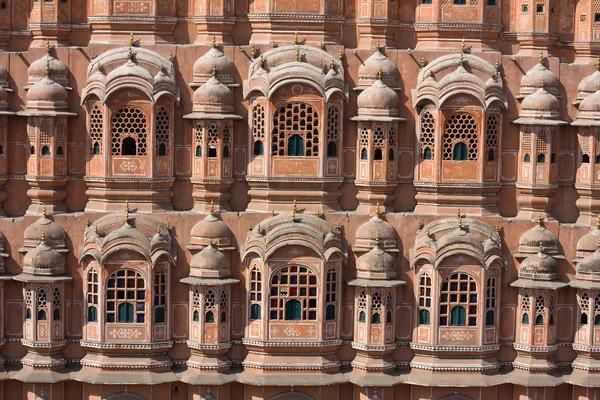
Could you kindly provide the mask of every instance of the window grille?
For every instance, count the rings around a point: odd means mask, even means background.
[[[496,161],[498,157],[498,141],[499,119],[499,114],[493,113],[488,116],[487,122],[486,137],[486,160],[489,162]]]
[[[103,118],[102,111],[98,104],[94,104],[91,109],[90,112],[89,132],[90,136],[90,155],[101,155],[103,151],[102,147],[103,131]]]
[[[444,135],[444,150],[443,160],[451,160],[455,159],[455,147],[458,143],[462,143],[466,148],[466,153],[462,159],[462,152],[460,160],[471,161],[477,160],[478,142],[478,131],[476,121],[472,115],[465,113],[458,113],[453,115],[447,120]]]
[[[440,326],[477,326],[477,309],[478,295],[476,282],[469,274],[463,273],[455,273],[448,277],[442,282],[440,300]]]
[[[250,312],[252,320],[261,320],[262,287],[261,274],[257,267],[254,267],[250,274],[250,304],[251,309]]]
[[[294,102],[278,107],[275,112],[273,118],[272,145],[272,156],[319,156],[319,117],[315,108],[311,105],[299,102]]]
[[[426,160],[433,160],[434,158],[435,126],[435,121],[433,115],[429,111],[425,111],[421,116],[421,134],[420,138],[421,152],[421,159]]]
[[[113,272],[107,280],[106,299],[106,304],[107,308],[106,313],[107,323],[145,323],[146,300],[145,281],[141,274],[134,270],[124,269]]]
[[[134,107],[124,107],[116,111],[112,117],[112,155],[146,155],[146,146],[147,118],[143,111]],[[135,141],[136,145],[131,154],[124,150],[123,141],[129,137]]]
[[[317,320],[317,279],[315,274],[306,267],[292,265],[280,268],[273,276],[271,280],[270,295],[270,320]]]
[[[156,113],[156,128],[156,136],[155,151],[157,156],[169,156],[169,143],[170,121],[170,115],[169,110],[165,107],[160,107]]]

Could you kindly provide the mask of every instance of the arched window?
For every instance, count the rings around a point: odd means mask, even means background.
[[[365,149],[364,147],[361,151],[361,160],[366,160],[368,159],[368,155],[366,147]]]
[[[260,320],[261,318],[261,306],[258,304],[252,304],[250,308],[250,319],[253,320]]]
[[[195,150],[196,157],[201,158],[202,156],[202,147],[201,145],[197,145],[196,148],[196,152]]]
[[[392,313],[391,311],[387,311],[386,316],[386,323],[392,323]]]
[[[495,324],[495,314],[497,294],[496,291],[496,276],[489,276],[486,282],[486,298],[485,302],[486,312],[486,326],[491,326]]]
[[[154,314],[155,317],[154,320],[155,323],[165,323],[166,313],[165,309],[167,304],[167,274],[163,271],[156,271],[154,275],[154,291],[153,306],[155,307]]]
[[[43,321],[47,320],[47,314],[45,310],[39,310],[38,313],[37,317],[38,321]]]
[[[221,312],[220,321],[222,323],[226,323],[227,321],[227,313],[224,311]]]
[[[220,312],[221,310],[220,318],[220,322],[222,323],[226,323],[227,321],[228,299],[228,294],[226,290],[222,288],[220,295],[219,302]]]
[[[215,323],[215,317],[214,313],[216,310],[216,292],[212,289],[207,289],[204,294],[204,299],[205,323]]]
[[[109,323],[121,322],[134,323],[145,323],[146,300],[145,283],[144,279],[140,273],[134,270],[128,269],[122,269],[112,273],[107,280],[106,297],[106,321]]]
[[[465,308],[462,306],[454,306],[451,310],[451,318],[450,325],[453,326],[466,326],[466,320],[467,314]]]
[[[522,316],[521,323],[524,325],[528,325],[529,323],[529,314],[525,313]]]
[[[583,154],[582,159],[582,163],[587,164],[591,163],[590,162],[590,156],[587,154]]]
[[[381,314],[383,311],[382,294],[378,292],[373,292],[371,296],[371,324],[377,324],[381,323]]]
[[[498,142],[499,124],[500,116],[498,112],[494,112],[488,115],[486,127],[486,145],[487,161],[492,162],[496,160],[496,155],[498,151]]]
[[[425,309],[421,309],[419,312],[419,324],[424,325],[430,325],[430,313],[429,311]]]
[[[330,304],[326,306],[326,313],[325,311],[327,321],[335,320],[335,306],[334,304]]]
[[[326,275],[325,294],[326,316],[326,320],[336,320],[337,289],[337,270],[334,268],[329,268]]]
[[[205,315],[205,323],[214,323],[215,321],[214,316],[214,312],[212,311],[207,311]]]
[[[478,146],[479,132],[475,119],[471,114],[465,113],[456,113],[449,117],[445,126],[445,132],[443,138],[443,160],[466,161],[476,161],[478,158]]]
[[[45,288],[38,288],[36,292],[37,296],[37,310],[38,308],[37,317],[37,321],[43,321],[47,319],[48,299],[48,294]]]
[[[111,125],[112,146],[111,155],[146,155],[147,143],[147,118],[144,112],[137,108],[128,106],[117,110],[112,116]]]
[[[63,148],[62,146],[58,146],[56,150],[56,155],[61,156],[63,155]]]
[[[257,156],[261,156],[264,155],[264,145],[262,141],[260,140],[256,140],[253,147],[253,155]]]
[[[538,154],[537,159],[537,163],[545,163],[545,154]]]
[[[53,321],[59,321],[61,319],[60,314],[60,310],[58,309],[54,309],[53,312]]]
[[[487,161],[490,162],[494,161],[495,159],[495,154],[494,149],[489,149],[487,155]]]
[[[393,149],[389,149],[388,154],[388,159],[389,161],[393,161],[394,159],[394,151]]]
[[[97,142],[93,144],[93,155],[99,155],[101,154],[101,150],[100,143]]]
[[[374,160],[382,160],[383,158],[383,154],[382,149],[375,149],[374,152]]]
[[[530,163],[530,154],[525,154],[523,160],[524,163]]]
[[[359,314],[359,322],[364,323],[366,322],[366,315],[364,311],[361,311]]]
[[[544,316],[540,314],[538,316],[537,314],[535,321],[535,325],[543,325],[544,323]]]
[[[122,152],[121,154],[125,156],[132,156],[136,155],[136,152],[137,144],[134,138],[130,137],[127,137],[123,139],[122,144]]]
[[[99,299],[99,295],[98,274],[92,266],[88,271],[87,276],[87,288],[86,292],[88,309],[88,322],[97,322],[97,307]]]
[[[535,300],[535,325],[543,325],[544,323],[544,314],[546,310],[545,298],[541,295],[538,295],[536,299]]]
[[[375,126],[373,133],[373,160],[383,160],[383,148],[385,144],[385,138],[386,134],[385,129],[381,126]]]
[[[300,301],[295,299],[285,301],[285,320],[301,320],[302,314],[302,305]]]
[[[377,312],[372,314],[371,321],[372,324],[380,324],[381,322],[381,318],[380,313]]]
[[[45,156],[50,155],[50,150],[49,146],[42,146],[40,155]]]
[[[31,309],[27,308],[26,313],[26,319],[29,320],[31,319]]]
[[[327,156],[330,157],[336,157],[337,155],[337,146],[335,142],[331,141],[328,143],[327,150]]]
[[[252,320],[260,320],[261,318],[262,287],[261,274],[257,267],[255,267],[250,271],[249,288],[249,298],[251,306],[250,307],[250,315]]]
[[[358,297],[357,302],[358,300],[357,308],[359,311],[358,318],[359,322],[364,323],[366,322],[367,299],[367,296],[364,290],[361,290]]]
[[[57,286],[56,286],[53,291],[52,305],[53,313],[53,321],[58,321],[61,319],[62,297],[61,289]]]
[[[30,149],[30,153],[31,155],[35,155],[35,146],[31,146]]]
[[[494,310],[489,310],[487,311],[486,312],[486,326],[493,326],[495,323],[495,314]]]
[[[168,154],[169,137],[171,129],[170,116],[169,110],[165,107],[159,107],[156,112],[155,121],[156,124],[155,129],[156,134],[155,135],[157,152],[156,155],[159,156],[167,156]]]
[[[600,164],[600,155],[597,155],[595,159],[595,164]]]
[[[456,273],[449,276],[442,282],[440,300],[440,326],[477,326],[477,312],[478,296],[477,285],[475,281],[469,274],[463,273]]]
[[[421,152],[421,159],[426,160],[433,160],[433,153],[435,138],[435,121],[433,115],[428,111],[426,111],[421,114],[420,123],[421,132],[419,140],[420,140]]]
[[[223,158],[229,158],[229,148],[228,146],[224,146],[223,149]]]
[[[317,320],[317,277],[306,267],[294,265],[290,265],[281,268],[274,273],[271,279],[270,295],[270,320]]]
[[[584,312],[580,314],[580,324],[586,325],[587,323],[588,325],[588,314]]]
[[[578,294],[577,298],[579,307],[580,315],[580,324],[587,324],[589,320],[588,314],[590,310],[590,297],[588,293],[586,292],[582,292]]]
[[[429,325],[430,321],[430,310],[432,302],[432,281],[430,276],[425,271],[421,276],[419,280],[418,296],[419,310],[419,320],[428,322],[420,322],[420,324],[425,324]]]
[[[462,142],[459,142],[455,144],[453,154],[453,160],[456,161],[466,161],[467,159],[467,148],[466,144]]]
[[[219,139],[218,128],[216,124],[212,124],[207,127],[208,139],[208,158],[217,158],[217,149],[219,146]]]
[[[194,310],[193,315],[193,321],[195,322],[199,322],[200,318],[199,320],[199,312],[198,310]]]
[[[595,316],[594,321],[594,325],[600,325],[600,314],[599,314]]]
[[[272,134],[273,156],[319,156],[319,117],[315,108],[310,104],[299,102],[294,102],[282,105],[277,108],[273,116],[273,127]]]
[[[304,154],[304,142],[303,138],[299,135],[297,134],[293,134],[288,140],[288,156],[303,156]]]

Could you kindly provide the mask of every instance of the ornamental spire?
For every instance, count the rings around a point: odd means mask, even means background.
[[[46,59],[46,60],[45,77],[48,78],[50,74],[49,59]]]
[[[543,52],[540,52],[539,61],[540,64],[543,64],[544,60],[544,56]]]
[[[46,204],[44,203],[42,207],[42,214],[43,218],[47,218],[47,213]],[[599,218],[600,220],[600,215]]]
[[[382,79],[383,72],[381,68],[380,68],[377,74],[377,80],[381,81]]]
[[[600,214],[599,214],[597,219],[596,228],[600,230]]]
[[[129,221],[129,211],[130,213],[128,199],[126,199],[125,204],[125,223],[127,224]]]
[[[213,36],[211,45],[213,49],[214,48],[217,48],[216,36]]]
[[[212,77],[215,77],[216,79],[217,74],[217,70],[216,66],[213,66],[212,73]]]
[[[375,237],[375,247],[379,248],[380,244],[380,240],[379,233],[377,233]]]
[[[536,220],[537,226],[541,226],[542,220],[541,216],[538,212],[537,218],[537,222]]]
[[[297,207],[297,203],[296,199],[294,199],[293,204],[292,216],[292,220],[293,222],[296,218]]]
[[[294,45],[298,45],[299,43],[298,36],[298,32],[296,29],[294,37]]]
[[[458,228],[461,229],[462,229],[462,217],[461,213],[460,208],[457,208],[457,216]]]
[[[376,216],[378,216],[379,217],[381,213],[380,209],[380,205],[378,201],[376,204],[376,211],[375,209]]]
[[[45,230],[42,230],[41,237],[41,244],[46,244],[46,237]]]
[[[214,205],[213,199],[212,201],[211,199],[210,208],[210,214],[213,215],[214,215],[215,210]]]
[[[46,54],[50,55],[48,54],[50,54],[51,46],[49,40],[47,40],[46,43]]]
[[[541,240],[539,243],[539,251],[540,253],[544,253],[544,248],[543,243]]]

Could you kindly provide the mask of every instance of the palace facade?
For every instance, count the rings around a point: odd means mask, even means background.
[[[0,0],[0,400],[585,400],[600,397],[600,0]]]

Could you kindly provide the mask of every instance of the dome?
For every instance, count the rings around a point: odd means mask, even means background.
[[[541,225],[541,221],[539,219],[537,225],[524,233],[519,240],[519,252],[533,254],[537,252],[541,246],[545,249],[545,253],[550,254],[559,254],[558,240],[552,232]]]
[[[395,91],[386,85],[381,79],[377,79],[372,85],[360,93],[357,100],[358,111],[359,115],[394,115],[398,114],[399,102],[399,98]]]
[[[600,90],[596,90],[591,94],[584,98],[579,105],[578,110],[579,112],[577,117],[581,117],[579,114],[595,113],[596,114],[600,112]]]
[[[175,80],[170,75],[166,74],[165,75],[164,69],[160,69],[156,76],[154,78],[154,84],[157,88],[161,85],[176,86]]]
[[[67,108],[67,93],[65,88],[48,77],[46,77],[34,84],[27,92],[27,109],[63,108]]]
[[[234,99],[232,91],[218,80],[216,76],[213,76],[204,84],[196,89],[193,95],[193,111],[226,112],[233,112],[234,107],[233,105]]]
[[[24,247],[36,247],[42,239],[42,236],[45,236],[45,243],[54,248],[64,248],[66,236],[64,229],[57,223],[49,219],[44,214],[44,216],[26,228],[24,232]]]
[[[227,225],[223,221],[218,218],[211,212],[201,221],[195,224],[191,231],[191,238],[190,242],[193,244],[206,246],[212,242],[216,245],[221,246],[228,246],[231,242],[231,232]]]
[[[220,278],[229,277],[231,274],[231,268],[230,263],[226,256],[218,248],[212,244],[210,244],[201,251],[195,254],[190,263],[190,276],[209,278]]]
[[[556,95],[558,94],[559,80],[557,76],[543,65],[542,60],[539,61],[541,62],[537,64],[522,77],[519,97],[522,98],[536,91],[536,89],[542,86],[546,87],[552,94]]]
[[[396,273],[395,268],[395,258],[382,249],[376,244],[371,250],[358,258],[356,263],[357,275],[358,278],[374,279],[382,279],[395,278]]]
[[[154,78],[150,72],[145,68],[137,64],[130,59],[126,63],[110,72],[107,77],[108,82],[118,79],[128,78],[132,78],[141,79],[147,82],[154,87]]]
[[[0,110],[6,110],[8,107],[8,95],[5,89],[1,86],[0,87]]]
[[[357,231],[356,240],[356,247],[372,247],[375,243],[376,237],[382,245],[383,248],[396,248],[396,237],[397,235],[395,229],[386,221],[382,219],[378,213],[368,221],[360,226]]]
[[[8,84],[8,72],[4,67],[0,65],[0,86],[7,86]]]
[[[43,234],[42,239],[38,245],[38,246],[30,250],[24,257],[23,261],[24,267],[23,269],[24,273],[35,275],[51,275],[63,273],[65,272],[65,262],[63,256],[58,252],[47,245]]]
[[[581,101],[589,95],[598,91],[600,84],[600,69],[595,71],[591,74],[582,79],[578,86],[577,100]],[[597,67],[600,68],[600,66]]]
[[[54,81],[62,85],[68,85],[68,68],[63,62],[49,54],[49,48],[47,48],[47,54],[43,57],[31,63],[28,70],[28,85],[32,85],[47,76]],[[46,75],[46,69],[48,69],[48,73]]]
[[[541,120],[548,119],[558,119],[560,116],[560,104],[558,99],[544,88],[540,87],[533,93],[524,98],[522,102],[522,106],[519,115],[520,118],[529,119],[537,119]]]
[[[206,54],[196,60],[193,67],[193,80],[198,83],[207,82],[213,74],[213,70],[216,69],[218,79],[223,82],[229,83],[233,83],[233,79],[236,68],[232,60],[222,52],[213,44],[214,47],[209,50]]]
[[[553,280],[558,277],[556,260],[552,257],[543,253],[543,248],[540,248],[537,253],[528,257],[521,263],[518,274],[519,278],[539,280]]]
[[[593,253],[587,256],[578,264],[577,269],[577,274],[580,275],[588,276],[588,278],[600,278],[600,249],[596,249]],[[596,246],[598,248],[598,241]]]
[[[585,235],[577,242],[576,249],[576,258],[583,258],[589,255],[594,253],[598,249],[600,238],[600,228],[597,227]]]
[[[143,233],[139,230],[133,227],[127,222],[124,225],[106,235],[102,243],[103,247],[108,245],[112,242],[117,241],[123,241],[137,243],[148,249],[150,245],[150,239]]]
[[[458,228],[451,231],[440,237],[437,244],[438,251],[448,246],[459,245],[467,245],[476,248],[482,255],[485,252],[483,243],[476,237],[472,234],[461,228]]]
[[[459,67],[452,73],[448,74],[441,79],[439,83],[439,87],[442,88],[451,84],[456,85],[463,83],[470,84],[483,88],[485,85],[483,81],[480,78],[466,70],[463,65],[459,65]]]
[[[358,86],[371,86],[377,79],[378,74],[381,70],[382,80],[390,86],[395,87],[397,82],[397,77],[399,74],[395,64],[384,54],[377,50],[362,64],[359,66],[358,73]]]

